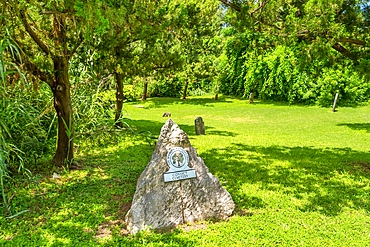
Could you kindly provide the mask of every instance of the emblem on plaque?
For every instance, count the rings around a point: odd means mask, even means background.
[[[195,178],[196,176],[195,170],[191,168],[188,166],[189,162],[189,156],[187,152],[183,148],[179,147],[174,147],[168,152],[167,157],[167,164],[169,165],[170,169],[166,172],[164,174],[164,182],[168,182],[187,179],[191,178]]]

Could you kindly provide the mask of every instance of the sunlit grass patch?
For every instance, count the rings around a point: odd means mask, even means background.
[[[30,209],[28,213],[10,220],[0,216],[0,245],[13,246],[231,246],[370,246],[370,179],[369,175],[370,107],[340,108],[334,113],[325,108],[263,103],[250,104],[245,100],[223,97],[217,102],[209,96],[184,99],[150,99],[146,102],[139,102],[144,107],[136,107],[137,103],[126,104],[127,122],[136,132],[149,131],[156,139],[162,126],[168,118],[162,116],[164,112],[171,112],[171,118],[188,134],[190,141],[209,168],[233,197],[236,207],[234,215],[225,222],[200,222],[198,226],[180,228],[169,232],[144,232],[135,236],[129,235],[125,229],[124,217],[130,207],[138,178],[150,160],[154,147],[154,140],[151,146],[144,136],[132,134],[124,131],[116,132],[111,137],[108,133],[98,133],[75,141],[79,147],[76,157],[79,169],[68,172],[59,170],[42,173],[37,183],[32,185],[23,184],[14,187],[15,196],[12,203],[16,210]],[[202,115],[206,129],[206,135],[195,135],[194,119]],[[60,177],[53,180],[53,172],[57,172]]]

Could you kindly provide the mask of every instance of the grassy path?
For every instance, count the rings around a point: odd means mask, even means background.
[[[237,206],[236,214],[225,222],[202,222],[193,226],[186,226],[171,233],[143,233],[136,236],[127,235],[123,220],[135,190],[136,180],[150,159],[154,146],[150,146],[142,136],[115,134],[111,136],[104,135],[76,142],[80,147],[77,158],[82,168],[68,173],[61,173],[60,179],[52,179],[51,173],[40,177],[36,184],[29,186],[20,183],[14,190],[13,207],[18,211],[29,209],[28,213],[11,220],[0,217],[0,246],[242,246],[370,246],[370,145],[370,107],[347,108],[342,106],[334,113],[325,108],[262,103],[250,104],[244,100],[225,98],[215,101],[208,96],[186,100],[166,99],[151,99],[144,103],[140,102],[128,104],[124,107],[131,120],[126,121],[138,132],[147,130],[157,136],[166,118],[161,117],[164,112],[171,112],[173,120],[188,133],[191,142],[210,169],[230,192]],[[206,136],[195,136],[194,119],[202,115],[206,128]]]

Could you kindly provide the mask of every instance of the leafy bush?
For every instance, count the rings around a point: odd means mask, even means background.
[[[316,88],[317,86],[317,101],[319,105],[325,106],[329,106],[332,104],[334,95],[339,92],[340,102],[356,104],[366,101],[369,98],[370,86],[369,82],[365,82],[363,77],[358,74],[354,69],[350,67],[346,67],[338,66],[339,67],[330,69],[326,68],[323,71],[322,75],[318,78]]]
[[[182,95],[183,85],[184,83],[180,81],[177,77],[173,77],[162,80],[161,80],[151,84],[148,87],[148,93],[149,97],[179,97]]]
[[[208,93],[212,92],[214,87],[213,82],[208,79],[198,79],[196,80],[195,80],[190,83],[189,82],[188,94],[192,96],[199,96],[204,95]]]
[[[125,85],[123,89],[123,93],[127,102],[133,102],[137,100],[141,95],[141,92],[137,89],[139,88],[132,86],[134,85]]]
[[[322,106],[328,106],[332,104],[335,94],[339,92],[340,102],[347,104],[357,104],[367,101],[370,96],[370,83],[363,73],[358,72],[354,66],[349,63],[342,62],[335,65],[330,65],[330,63],[323,61],[312,62],[303,66],[305,58],[299,57],[291,48],[284,46],[278,46],[273,49],[268,50],[259,55],[254,51],[249,52],[245,51],[237,56],[229,56],[229,61],[232,66],[223,66],[228,69],[221,77],[221,84],[220,88],[222,93],[231,95],[248,97],[250,92],[254,92],[260,99],[278,101],[286,101],[292,103],[300,103],[311,104],[316,103]]]

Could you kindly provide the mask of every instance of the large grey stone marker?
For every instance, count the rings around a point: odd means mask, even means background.
[[[168,229],[173,228],[180,224],[210,219],[220,219],[225,220],[231,215],[234,209],[234,203],[230,195],[221,185],[218,179],[210,173],[203,160],[198,156],[196,151],[191,145],[185,132],[180,129],[170,118],[163,126],[154,152],[151,160],[143,172],[138,180],[136,189],[131,208],[125,218],[127,226],[129,231],[134,234],[141,230],[152,229]],[[186,175],[181,175],[165,179],[170,172],[181,173],[187,171]],[[184,170],[180,169],[185,166]]]

